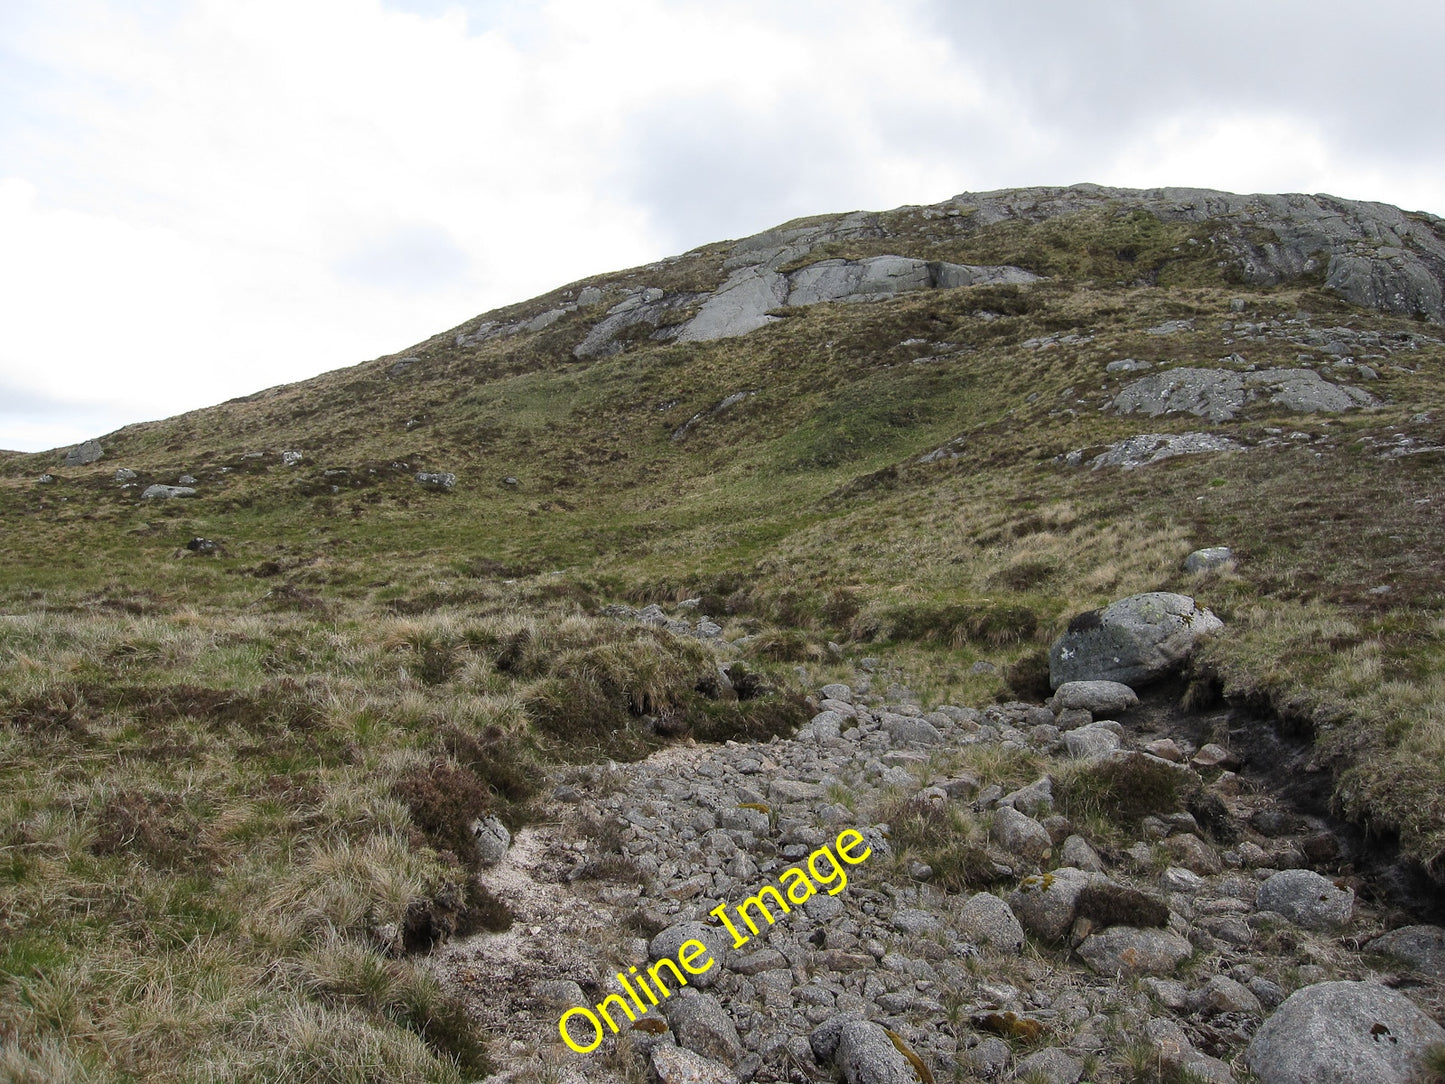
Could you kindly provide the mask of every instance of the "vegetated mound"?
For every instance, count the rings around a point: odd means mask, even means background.
[[[523,817],[536,762],[631,756],[671,738],[759,740],[790,730],[803,711],[786,686],[855,662],[885,690],[904,673],[935,701],[968,704],[1048,695],[1048,646],[1075,615],[1143,591],[1187,593],[1224,619],[1225,630],[1200,651],[1191,696],[1249,703],[1317,736],[1315,766],[1335,773],[1339,801],[1428,864],[1445,852],[1445,740],[1436,724],[1445,659],[1438,564],[1445,431],[1438,219],[1343,200],[1077,187],[961,196],[938,206],[820,217],[567,287],[469,321],[397,355],[105,436],[68,466],[65,451],[0,460],[0,674],[19,777],[9,791],[14,883],[54,912],[10,940],[9,975],[102,960],[104,974],[143,974],[90,921],[97,884],[143,875],[136,899],[106,896],[116,927],[171,965],[208,930],[245,935],[225,996],[265,973],[280,1025],[236,1040],[247,1058],[297,1048],[318,1027],[403,1074],[449,1050],[424,1013],[450,1019],[416,976],[373,965],[374,949],[419,926],[412,902],[426,901],[425,933],[502,919],[474,887],[471,857],[457,854],[475,814]],[[993,869],[964,845],[943,852],[940,876],[988,884]],[[187,1044],[131,1045],[107,1063],[119,1073],[154,1068]],[[1224,566],[1187,572],[1186,555],[1215,544],[1233,550]],[[128,1025],[113,1015],[64,1032],[119,1037]],[[17,1033],[51,1035],[40,1011],[24,1012]],[[96,1004],[124,1005],[95,973]],[[67,893],[40,891],[63,868]]]

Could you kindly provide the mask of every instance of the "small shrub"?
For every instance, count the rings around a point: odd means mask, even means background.
[[[1047,650],[1040,648],[1025,653],[1004,669],[1004,679],[1010,693],[1019,699],[1039,701],[1049,697],[1052,691]]]
[[[488,797],[475,773],[469,768],[438,758],[425,767],[417,766],[406,771],[393,789],[394,795],[406,804],[414,824],[438,851],[450,851],[469,867],[475,862],[476,851],[473,824],[488,807]]]
[[[1091,883],[1080,892],[1076,905],[1076,916],[1091,920],[1101,927],[1124,926],[1140,928],[1163,927],[1168,924],[1170,910],[1164,902],[1131,887],[1112,883]]]
[[[1099,816],[1123,829],[1133,829],[1146,815],[1174,812],[1181,808],[1188,787],[1184,773],[1175,767],[1138,755],[1086,765],[1056,778],[1054,790],[1056,803],[1064,814],[1077,821]]]
[[[805,698],[795,692],[735,701],[696,701],[682,715],[688,730],[697,740],[715,742],[731,740],[743,742],[763,742],[774,736],[785,736],[793,733],[808,720],[811,714]]]

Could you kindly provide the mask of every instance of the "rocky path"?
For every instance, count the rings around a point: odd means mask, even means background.
[[[638,764],[571,770],[556,779],[550,821],[524,830],[487,881],[519,917],[509,932],[474,936],[439,949],[434,962],[499,1041],[493,1045],[507,1079],[544,1082],[834,1079],[860,1084],[954,1081],[1395,1081],[1410,1081],[1440,1029],[1445,930],[1403,923],[1348,872],[1357,844],[1253,787],[1227,748],[1188,742],[1168,709],[1130,706],[1125,687],[1062,690],[1051,705],[1004,704],[983,710],[883,701],[859,681],[818,690],[818,716],[794,738],[757,745],[675,745]],[[682,988],[661,963],[698,941],[690,960],[702,970]],[[1155,805],[1122,831],[1107,805]],[[557,1022],[570,1009],[573,1041],[597,1049],[577,1053],[562,1043]],[[849,864],[834,855],[850,828],[862,836]],[[658,990],[618,982],[650,971]],[[599,1002],[620,1025],[616,1036],[602,1026]],[[739,905],[756,895],[774,922],[755,906],[740,918]],[[1162,777],[1182,784],[1141,796]]]

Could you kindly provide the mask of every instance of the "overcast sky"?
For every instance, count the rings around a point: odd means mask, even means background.
[[[1074,182],[1330,193],[1445,214],[1444,4],[1294,0],[1036,0],[1028,4],[932,0],[0,0],[0,449],[43,450],[399,350],[473,315],[592,274],[634,266],[714,240],[747,235],[798,215],[936,202],[962,191]]]

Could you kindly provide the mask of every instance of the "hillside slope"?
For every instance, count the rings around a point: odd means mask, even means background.
[[[527,758],[634,756],[658,742],[657,718],[700,736],[764,736],[798,721],[783,689],[801,665],[814,683],[866,656],[939,703],[1047,696],[1046,647],[1076,613],[1143,590],[1193,594],[1226,622],[1189,674],[1189,701],[1247,703],[1316,738],[1315,767],[1332,772],[1339,806],[1437,871],[1445,851],[1445,599],[1440,576],[1445,452],[1445,222],[1379,205],[1316,197],[1078,187],[961,195],[938,206],[815,217],[631,270],[598,276],[478,317],[402,352],[166,420],[123,427],[87,448],[0,458],[0,677],[8,711],[15,847],[69,846],[77,884],[117,875],[104,817],[150,825],[154,890],[203,877],[178,852],[273,863],[245,876],[282,876],[289,850],[246,852],[245,839],[272,831],[307,840],[306,817],[379,831],[403,852],[424,820],[431,756],[478,774],[497,809],[525,820]],[[685,601],[773,691],[744,702],[694,703],[712,659],[694,639],[609,621],[605,607]],[[235,873],[227,890],[160,938],[175,949],[199,929],[239,929],[247,892]],[[84,958],[83,918],[69,911],[10,960]],[[274,952],[317,952],[312,933],[276,920],[248,932],[254,979]],[[207,792],[183,807],[165,802],[204,749]],[[1187,553],[1227,544],[1234,561],[1203,575],[1183,571]],[[406,875],[436,891],[445,832]],[[40,899],[39,866],[19,864],[11,880]],[[170,1052],[136,1052],[134,1072],[158,1072]],[[293,870],[288,907],[321,891]],[[185,486],[190,496],[145,496],[152,486]],[[47,776],[55,756],[78,768]]]

